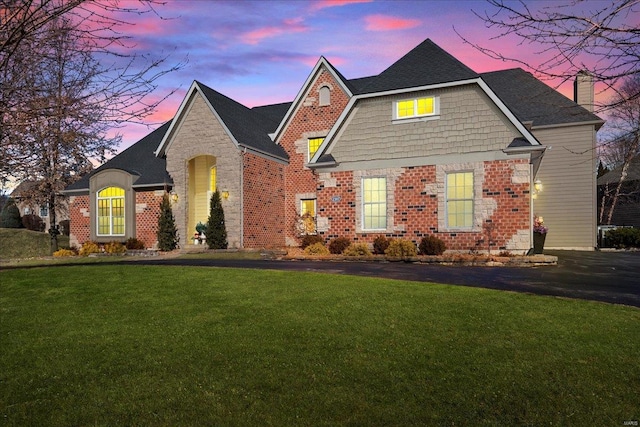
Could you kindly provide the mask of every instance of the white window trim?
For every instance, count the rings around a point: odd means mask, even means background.
[[[389,224],[388,209],[389,203],[388,178],[382,174],[378,176],[365,176],[361,177],[360,189],[361,195],[361,219],[361,232],[383,231],[387,231]],[[378,179],[383,177],[385,180],[385,228],[365,228],[365,208],[364,185],[364,181],[368,179]]]
[[[476,207],[476,191],[475,187],[476,179],[475,172],[473,169],[469,170],[461,170],[449,171],[445,173],[445,184],[444,188],[445,200],[445,223],[447,232],[454,232],[458,231],[465,232],[474,231],[474,223]],[[467,227],[453,226],[449,226],[448,204],[449,200],[447,196],[448,192],[448,186],[449,176],[454,174],[458,174],[461,173],[471,173],[473,178],[473,193],[471,198],[472,204],[472,214],[471,212],[472,220],[471,225]],[[465,201],[470,199],[453,199],[454,201],[458,201],[462,200]]]
[[[104,188],[96,192],[96,236],[102,237],[109,236],[125,236],[127,227],[126,220],[126,190],[124,196],[112,197],[114,196],[106,197],[100,197],[99,194],[100,191],[104,190]],[[121,198],[123,199],[124,217],[123,215],[124,227],[124,232],[121,234],[117,234],[113,233],[113,207],[112,200]],[[101,234],[100,229],[99,218],[100,220],[99,211],[99,200],[109,200],[109,219],[110,217],[109,230],[110,232],[107,234]]]
[[[440,118],[440,96],[420,96],[413,98],[406,98],[397,100],[393,102],[392,123],[403,123],[421,121],[436,120]],[[398,117],[398,106],[400,102],[410,101],[413,100],[414,102],[414,111],[417,111],[417,100],[424,98],[433,98],[434,102],[433,113],[429,114],[424,114],[420,115],[416,114],[412,116],[404,117]]]

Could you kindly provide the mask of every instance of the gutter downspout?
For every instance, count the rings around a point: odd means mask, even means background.
[[[248,148],[244,147],[240,152],[240,205],[240,248],[244,250],[244,157],[246,154]]]

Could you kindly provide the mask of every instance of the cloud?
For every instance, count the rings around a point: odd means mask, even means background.
[[[312,3],[311,8],[312,11],[316,11],[327,8],[344,6],[352,4],[364,3],[368,3],[374,0],[317,0]]]
[[[309,27],[305,25],[302,18],[285,19],[280,26],[261,27],[249,32],[240,35],[240,39],[243,43],[253,45],[260,43],[264,39],[278,36],[282,34],[286,34],[304,32],[308,31]]]
[[[421,21],[417,19],[405,19],[386,15],[376,14],[367,16],[364,19],[366,25],[365,29],[369,31],[386,31],[401,30],[413,28],[419,25]]]

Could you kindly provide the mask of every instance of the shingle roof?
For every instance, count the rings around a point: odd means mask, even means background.
[[[290,107],[292,103],[291,102],[269,105],[253,107],[251,110],[265,116],[268,119],[272,121],[272,129],[269,131],[271,132],[275,131],[287,112]]]
[[[371,93],[402,89],[477,78],[478,74],[438,46],[428,38],[413,49],[377,76],[373,78],[361,89],[360,93]]]
[[[623,165],[621,165],[606,173],[597,179],[597,185],[613,184],[619,182],[622,172]],[[634,181],[640,181],[640,154],[632,159],[629,165],[625,179],[627,182]]]
[[[284,149],[272,141],[268,134],[275,129],[274,124],[273,115],[267,115],[251,109],[197,81],[196,82],[202,92],[228,129],[239,144],[276,157],[286,160],[288,156]],[[267,112],[276,110],[268,110]]]
[[[515,115],[522,122],[533,122],[533,126],[540,126],[582,122],[601,121],[600,118],[537,79],[531,74],[519,68],[483,73],[480,76]]]
[[[139,177],[133,181],[133,187],[150,186],[154,186],[173,183],[172,179],[166,170],[166,158],[155,156],[154,152],[167,131],[171,122],[167,122],[161,126],[84,177],[78,181],[68,186],[65,191],[85,190],[89,188],[89,181],[91,177],[97,173],[106,169],[119,169]]]

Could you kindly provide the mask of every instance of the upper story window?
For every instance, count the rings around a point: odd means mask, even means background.
[[[394,119],[400,120],[404,119],[428,117],[434,117],[439,115],[439,97],[423,97],[397,101],[395,102]]]
[[[474,205],[474,176],[473,172],[458,172],[446,174],[446,192],[447,228],[453,228],[470,229],[473,227]]]
[[[48,207],[46,206],[41,206],[40,209],[40,217],[48,217]]]
[[[324,140],[324,138],[310,138],[308,141],[308,157],[307,161],[310,161],[313,157]]]
[[[97,197],[97,222],[97,236],[103,236],[115,235],[120,236],[125,235],[125,190],[118,187],[107,187],[98,192]]]
[[[319,106],[326,106],[330,105],[330,98],[331,94],[330,92],[330,88],[326,86],[324,86],[319,89]]]

